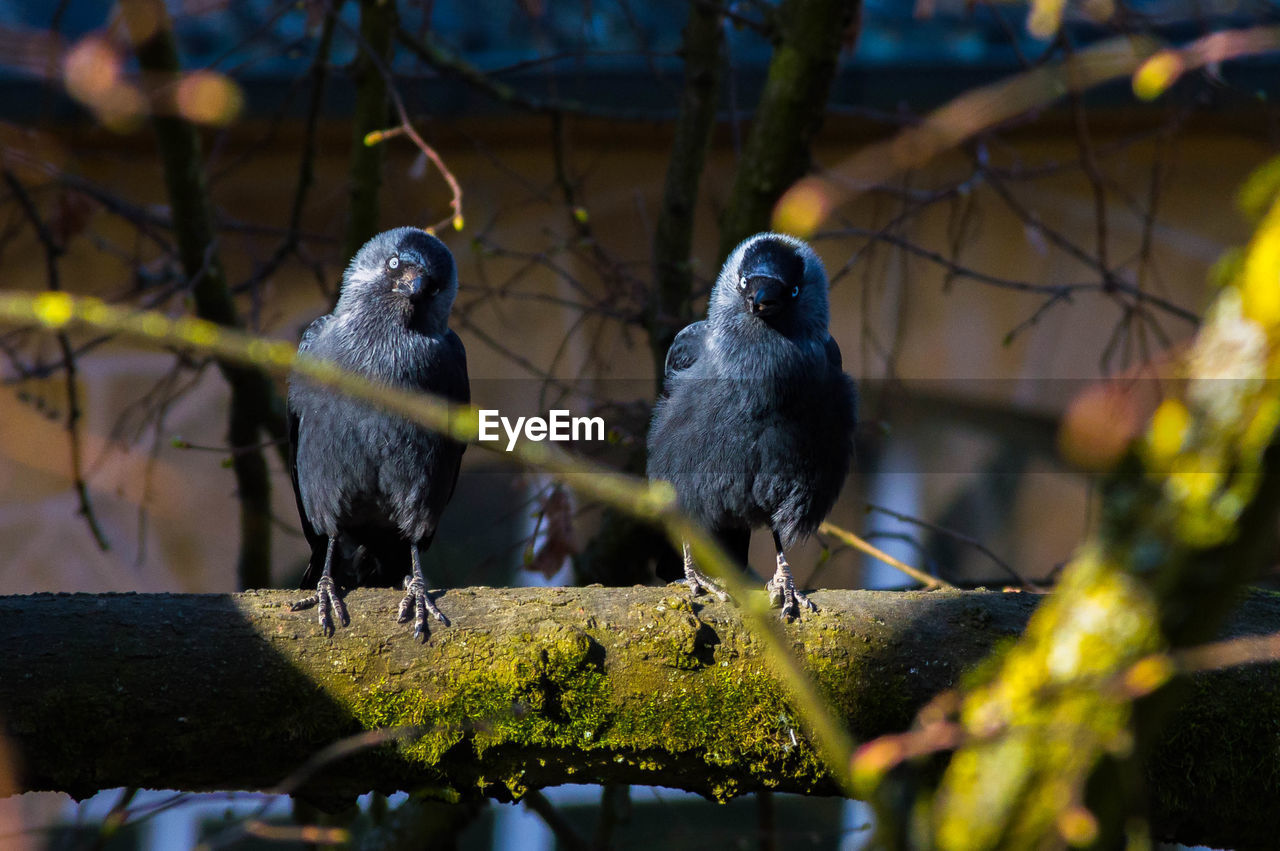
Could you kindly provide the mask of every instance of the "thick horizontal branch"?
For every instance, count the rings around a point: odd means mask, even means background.
[[[0,598],[7,650],[0,657],[0,708],[25,789],[56,789],[82,795],[107,787],[134,785],[192,790],[275,788],[330,744],[366,730],[412,726],[410,734],[321,767],[303,787],[312,796],[349,796],[367,791],[432,788],[448,793],[518,796],[530,788],[573,782],[617,782],[675,786],[718,797],[763,789],[830,794],[835,791],[733,605],[712,601],[691,606],[683,587],[662,588],[453,589],[437,599],[453,625],[435,627],[425,646],[394,620],[400,593],[366,588],[348,595],[352,624],[329,640],[320,635],[313,614],[288,611],[298,592],[260,591],[237,595],[37,595]],[[919,706],[984,657],[994,643],[1019,633],[1038,598],[1015,593],[827,591],[813,594],[822,611],[785,628],[798,656],[858,739],[906,729]],[[1280,770],[1280,666],[1268,663],[1198,675],[1151,776],[1156,823],[1173,828],[1194,815],[1197,835],[1215,832],[1205,821],[1263,819],[1246,807]],[[1228,634],[1258,634],[1280,629],[1280,597],[1256,592],[1239,611]]]

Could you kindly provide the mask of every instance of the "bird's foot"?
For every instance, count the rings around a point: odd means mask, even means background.
[[[781,565],[771,580],[765,585],[772,605],[781,607],[781,619],[785,621],[801,617],[801,606],[811,611],[817,611],[818,607],[796,588],[793,578],[789,570],[783,570]]]
[[[427,592],[423,580],[416,576],[405,580],[405,594],[400,604],[397,620],[400,624],[408,621],[412,611],[414,620],[414,638],[425,642],[428,635],[425,617],[428,612],[436,619],[446,626],[450,626],[450,621],[436,606]]]
[[[716,582],[694,568],[686,566],[684,583],[689,587],[692,596],[698,596],[704,593],[711,593],[723,602],[727,601],[731,598]]]
[[[350,625],[350,619],[346,606],[338,592],[336,584],[329,575],[323,575],[317,584],[316,594],[291,604],[290,611],[300,611],[319,605],[318,621],[323,634],[327,637],[334,636],[335,629],[331,612],[336,614],[339,622],[344,628]]]

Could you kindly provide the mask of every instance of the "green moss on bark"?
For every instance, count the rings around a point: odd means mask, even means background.
[[[321,762],[303,788],[308,797],[339,807],[361,792],[410,789],[447,801],[487,795],[507,801],[535,788],[569,782],[656,784],[679,787],[719,799],[763,789],[828,794],[838,791],[806,741],[803,726],[769,672],[769,662],[730,603],[691,603],[681,588],[452,589],[437,600],[454,625],[435,628],[424,645],[396,620],[399,592],[361,589],[347,596],[353,623],[328,640],[319,633],[313,613],[288,611],[296,592],[257,592],[241,595],[46,595],[0,598],[7,653],[0,655],[0,712],[5,735],[24,767],[22,789],[63,789],[81,795],[112,786],[143,785],[190,790],[273,788],[334,744],[369,731],[413,725],[415,733]],[[1024,626],[1036,599],[1028,595],[949,592],[815,592],[821,611],[785,628],[793,649],[857,739],[906,729],[918,708]],[[1221,671],[1190,692],[1148,774],[1158,832],[1212,845],[1274,832],[1267,806],[1280,767],[1280,665]],[[1280,626],[1280,595],[1249,596],[1231,634],[1266,634]],[[65,623],[92,623],[93,630],[65,630]]]

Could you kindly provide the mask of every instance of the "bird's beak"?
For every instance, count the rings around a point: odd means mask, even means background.
[[[754,290],[750,305],[751,312],[755,315],[766,317],[776,313],[783,307],[785,291],[783,283],[776,278],[760,276],[748,280],[748,291]]]
[[[414,273],[398,279],[393,287],[393,291],[406,296],[411,300],[417,300],[423,291],[423,277],[421,273]]]

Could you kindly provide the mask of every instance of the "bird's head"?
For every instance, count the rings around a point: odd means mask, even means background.
[[[401,315],[406,323],[428,333],[440,333],[447,328],[448,317],[458,289],[456,266],[451,251],[437,238],[415,227],[402,227],[380,233],[367,242],[352,259],[345,273],[336,311],[386,310]]]
[[[807,243],[794,237],[776,233],[761,233],[747,239],[732,252],[723,267],[713,290],[709,312],[712,318],[746,314],[791,337],[826,335],[829,313],[826,276],[821,260]]]

